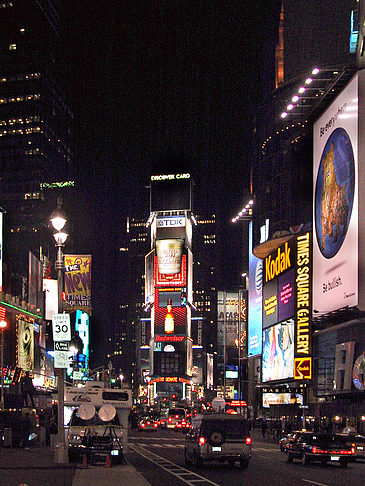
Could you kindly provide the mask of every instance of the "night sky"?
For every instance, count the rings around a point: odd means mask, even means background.
[[[273,88],[274,53],[281,1],[263,0],[218,2],[211,0],[172,0],[160,1],[130,0],[122,2],[112,0],[76,1],[65,2],[65,55],[75,115],[76,141],[79,148],[77,162],[80,168],[80,185],[91,209],[86,217],[86,251],[92,251],[94,259],[94,304],[101,303],[103,308],[95,311],[100,322],[113,310],[114,301],[104,296],[113,295],[113,270],[125,216],[149,217],[147,184],[151,173],[182,170],[191,172],[195,178],[194,211],[214,210],[227,225],[223,230],[228,238],[234,239],[238,237],[229,227],[229,220],[247,197],[249,189],[249,166],[253,158],[252,131],[255,108],[264,93]],[[227,271],[227,286],[235,283],[231,271]]]

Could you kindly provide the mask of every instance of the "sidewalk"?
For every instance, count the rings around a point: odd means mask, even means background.
[[[32,486],[114,486],[130,484],[134,486],[151,486],[138,471],[128,463],[107,468],[100,466],[89,466],[83,469],[78,464],[68,464],[62,465],[54,463],[54,449],[49,447],[35,447],[28,450],[17,448],[0,448],[0,486],[17,486],[24,484]]]

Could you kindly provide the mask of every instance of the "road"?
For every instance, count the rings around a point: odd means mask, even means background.
[[[340,468],[338,464],[328,464],[322,467],[316,464],[305,466],[298,461],[288,464],[286,455],[280,452],[278,445],[266,440],[253,437],[252,457],[248,470],[242,471],[238,466],[232,468],[225,464],[211,463],[205,464],[199,469],[184,464],[184,437],[182,433],[169,430],[149,431],[140,432],[132,430],[129,438],[130,450],[127,457],[134,467],[154,486],[183,486],[187,485],[196,486],[227,486],[250,485],[261,486],[275,485],[296,486],[348,486],[364,484],[365,463],[350,463],[346,469]]]

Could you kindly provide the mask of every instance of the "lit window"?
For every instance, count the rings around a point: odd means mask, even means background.
[[[16,50],[17,46],[15,43],[9,45],[9,50]]]

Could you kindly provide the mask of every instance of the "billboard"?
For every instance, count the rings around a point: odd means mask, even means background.
[[[52,320],[53,315],[58,314],[58,284],[57,280],[51,279],[43,279],[43,290],[45,293],[45,320]]]
[[[241,334],[240,338],[244,340],[246,330],[247,318],[247,303],[246,292],[234,292],[218,291],[218,344],[227,347],[237,347],[237,341],[239,337],[239,328],[241,325]]]
[[[262,381],[266,382],[274,380],[281,380],[291,378],[294,376],[294,319],[290,319],[263,330],[263,337],[262,362]]]
[[[272,405],[283,405],[294,404],[303,405],[303,395],[296,393],[265,393],[265,391],[262,395],[262,402],[264,408],[268,408]]]
[[[155,250],[153,250],[145,256],[145,304],[153,303],[154,293],[154,286],[153,282],[154,278],[154,258]]]
[[[263,265],[262,260],[258,258],[252,253],[253,245],[253,234],[252,221],[250,221],[249,225],[249,295],[248,318],[248,355],[253,356],[261,354],[262,350],[262,298],[263,276]]]
[[[347,306],[352,307],[358,305],[358,110],[358,74],[354,77],[336,98],[314,125],[313,174],[314,179],[313,204],[313,310],[318,316]]]
[[[29,322],[25,316],[20,316],[17,320],[17,367],[18,367],[26,371],[30,371],[33,370],[34,364],[34,321],[29,319]]]
[[[64,255],[65,263],[65,285],[66,301],[65,310],[69,312],[79,309],[88,314],[91,315],[91,255]]]

